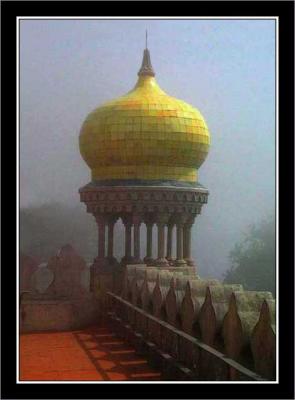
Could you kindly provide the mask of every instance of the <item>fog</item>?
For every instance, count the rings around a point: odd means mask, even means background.
[[[228,253],[247,227],[273,212],[275,205],[275,22],[263,20],[209,20],[177,20],[75,21],[21,20],[20,28],[20,207],[37,206],[45,203],[58,202],[83,209],[87,218],[85,206],[79,203],[78,189],[90,181],[90,171],[80,156],[78,142],[79,131],[83,121],[88,113],[103,102],[125,94],[135,85],[145,43],[145,28],[149,33],[149,47],[157,81],[164,91],[197,107],[206,119],[211,135],[212,144],[208,157],[199,171],[199,181],[210,190],[209,198],[193,228],[193,253],[202,276],[220,276],[229,266]]]

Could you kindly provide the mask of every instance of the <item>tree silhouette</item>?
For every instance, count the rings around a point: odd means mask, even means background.
[[[243,240],[235,244],[235,245],[229,256],[231,263],[231,267],[226,271],[225,275],[224,282],[229,283],[239,283],[243,284],[244,288],[248,290],[260,290],[271,291],[275,297],[275,265],[276,257],[275,234],[275,218],[272,216],[260,222],[258,225],[252,225]]]

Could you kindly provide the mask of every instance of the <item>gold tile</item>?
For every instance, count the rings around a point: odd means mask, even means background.
[[[134,90],[119,99],[108,102],[88,115],[81,129],[80,140],[80,152],[92,170],[92,174],[95,179],[125,179],[132,177],[144,179],[180,179],[186,181],[195,181],[197,177],[197,169],[206,157],[210,143],[210,137],[207,125],[199,111],[182,101],[170,97],[163,92],[156,83],[155,78],[140,78]]]

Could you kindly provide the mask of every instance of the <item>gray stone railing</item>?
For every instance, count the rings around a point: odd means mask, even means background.
[[[219,381],[229,380],[256,381],[265,381],[262,377],[246,368],[232,359],[204,343],[145,311],[116,295],[108,291],[109,302],[108,306],[110,310],[108,314],[112,329],[118,335],[129,341],[134,345],[138,352],[145,354],[148,358],[149,362],[161,369],[163,380],[189,380],[206,381],[210,380]]]
[[[270,380],[275,379],[276,359],[275,300],[270,292],[246,291],[240,284],[226,285],[214,279],[201,279],[188,273],[171,271],[161,268],[131,265],[126,267],[122,291],[118,294],[126,301],[183,332],[200,340],[205,344],[221,352],[262,376]]]

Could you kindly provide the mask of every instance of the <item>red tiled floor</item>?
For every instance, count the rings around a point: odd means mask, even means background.
[[[106,328],[96,327],[79,331],[25,334],[20,335],[20,380],[30,381],[28,380],[47,380],[57,381],[72,380],[90,381],[113,380],[160,380],[161,374],[149,366],[146,360],[136,354],[135,350],[128,344],[119,339]]]

